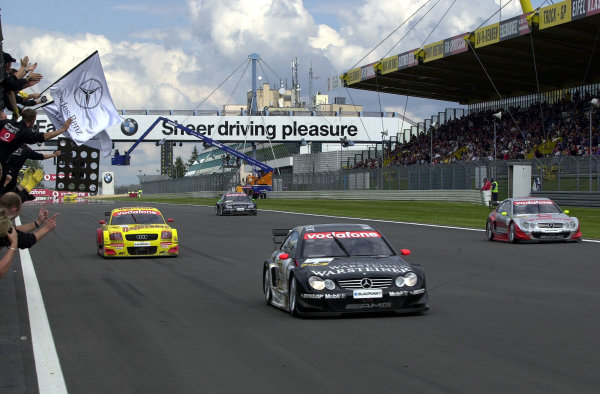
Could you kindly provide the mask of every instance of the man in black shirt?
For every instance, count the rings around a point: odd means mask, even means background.
[[[13,112],[13,119],[17,120],[19,113],[16,101],[16,93],[26,88],[34,85],[42,79],[42,75],[33,72],[37,66],[37,63],[30,65],[28,56],[24,57],[21,61],[21,67],[14,73],[10,73],[12,63],[17,61],[10,54],[3,52],[5,68],[5,76],[1,83],[2,87],[4,90],[4,105]]]
[[[19,172],[27,160],[43,160],[59,156],[61,153],[60,149],[52,153],[43,153],[37,152],[30,148],[28,145],[24,144],[11,155],[7,161],[6,170],[0,177],[0,194],[4,191],[14,191],[20,193],[14,188],[18,188],[17,183]],[[25,201],[35,198],[28,198],[28,190],[22,197],[26,197]]]
[[[4,120],[0,120],[0,163],[2,174],[5,170],[9,156],[24,144],[40,143],[55,137],[67,131],[72,121],[69,117],[60,129],[44,133],[36,132],[31,129],[35,123],[37,114],[35,110],[26,108],[23,112],[21,121]]]

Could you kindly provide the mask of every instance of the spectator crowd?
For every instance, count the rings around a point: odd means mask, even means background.
[[[566,97],[552,104],[535,102],[527,108],[512,107],[507,111],[503,111],[500,119],[494,116],[501,110],[490,110],[474,113],[448,121],[437,128],[411,137],[409,141],[396,144],[391,151],[387,148],[384,154],[386,166],[457,162],[466,161],[524,159],[530,157],[540,157],[568,155],[575,156],[590,155],[590,102],[592,98],[600,96],[600,90],[593,96],[588,93],[581,95],[577,92],[571,97]],[[592,126],[592,155],[600,155],[600,136],[599,132],[600,112],[599,108],[594,108]],[[371,158],[355,164],[354,168],[375,168],[380,166],[380,158]]]

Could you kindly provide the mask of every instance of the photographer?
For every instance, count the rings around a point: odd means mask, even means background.
[[[20,225],[16,227],[18,248],[23,249],[30,248],[34,245],[56,227],[56,218],[58,214],[50,215],[43,205],[39,211],[37,219],[29,223]],[[22,206],[21,198],[15,192],[8,192],[0,197],[0,209],[4,209],[5,215],[11,220],[19,216]],[[0,240],[0,247],[2,245]]]

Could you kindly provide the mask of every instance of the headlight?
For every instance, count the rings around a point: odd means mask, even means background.
[[[405,275],[404,276],[404,282],[406,286],[414,286],[417,282],[418,279],[416,274],[414,272],[410,272]]]
[[[327,278],[324,282],[325,288],[327,288],[329,290],[334,290],[335,288],[335,284],[332,280],[328,279]]]
[[[404,285],[404,277],[400,276],[398,276],[395,281],[396,286],[399,287],[403,287]]]
[[[311,276],[309,279],[309,284],[313,289],[318,290],[323,290],[325,287],[325,282],[322,278],[315,276]]]
[[[576,229],[577,227],[577,220],[573,219],[571,219],[570,224],[571,229]]]
[[[531,229],[530,228],[530,223],[525,221],[524,221],[519,224],[521,224],[521,228],[525,230]]]
[[[417,282],[418,278],[417,276],[414,272],[410,272],[402,276],[398,276],[395,281],[396,286],[399,287],[407,286],[409,287],[414,286]]]
[[[232,207],[232,206],[227,204],[224,206],[228,209],[231,209]]]
[[[109,239],[112,241],[122,241],[123,239],[122,233],[118,232],[114,232],[109,234]]]
[[[172,232],[170,231],[162,231],[161,234],[161,239],[171,239],[172,237]]]

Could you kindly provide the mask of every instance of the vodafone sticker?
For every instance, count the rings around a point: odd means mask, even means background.
[[[514,205],[527,205],[531,204],[536,205],[551,205],[555,204],[551,201],[543,200],[533,200],[529,201],[514,201]]]
[[[156,211],[152,210],[127,210],[125,211],[121,211],[115,212],[113,216],[117,216],[133,214],[143,214],[160,215],[160,213]]]
[[[335,237],[340,239],[349,238],[380,238],[381,236],[378,232],[372,231],[348,231],[344,232],[331,232],[309,233],[304,233],[304,240],[319,239],[331,239]]]

